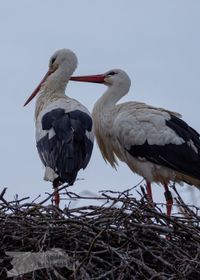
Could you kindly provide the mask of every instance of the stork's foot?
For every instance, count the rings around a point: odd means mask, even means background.
[[[173,203],[173,198],[170,190],[169,190],[167,185],[165,185],[165,193],[164,193],[166,201],[167,215],[169,218],[171,215],[171,214]]]

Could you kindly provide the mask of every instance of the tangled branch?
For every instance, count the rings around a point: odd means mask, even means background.
[[[31,271],[22,273],[12,279],[92,279],[96,280],[111,279],[125,280],[136,279],[200,279],[200,220],[198,208],[190,207],[185,204],[178,193],[176,200],[181,213],[170,218],[163,214],[161,209],[150,204],[144,195],[138,201],[133,197],[131,189],[121,192],[104,191],[95,199],[102,200],[101,206],[89,205],[75,208],[67,207],[62,210],[50,205],[44,205],[44,203],[28,202],[30,198],[17,199],[13,201],[5,201],[5,188],[0,195],[0,271],[1,279],[7,279],[5,273],[12,274],[11,258],[8,252],[27,252],[31,255],[42,256],[52,253],[52,248],[61,249],[63,253],[59,257],[63,256],[62,264],[45,265],[41,268],[36,267]],[[68,191],[65,196],[70,200],[74,199],[79,200],[88,198]],[[24,261],[28,260],[27,256]]]

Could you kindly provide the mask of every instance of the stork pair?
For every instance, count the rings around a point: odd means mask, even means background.
[[[38,94],[35,111],[37,148],[41,159],[45,167],[45,174],[44,179],[52,182],[55,189],[65,182],[73,186],[79,170],[86,167],[90,159],[93,147],[94,133],[103,157],[112,167],[116,168],[117,158],[126,163],[132,171],[145,178],[148,195],[152,200],[151,183],[155,182],[164,185],[167,204],[167,215],[170,215],[173,202],[171,194],[168,187],[171,182],[185,182],[200,188],[200,142],[199,133],[182,120],[180,114],[138,102],[128,102],[120,104],[116,104],[122,97],[128,93],[131,83],[129,76],[123,70],[115,69],[99,75],[71,77],[77,66],[77,59],[75,54],[67,49],[61,49],[54,53],[50,59],[48,72],[24,105],[26,105]],[[108,87],[105,92],[95,105],[91,116],[88,110],[77,101],[65,95],[65,90],[69,80],[104,84]],[[55,203],[59,205],[59,194],[57,194]]]

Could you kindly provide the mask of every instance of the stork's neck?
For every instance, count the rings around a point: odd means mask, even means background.
[[[115,106],[116,103],[124,96],[128,93],[130,86],[131,85],[123,84],[114,84],[108,87],[108,88],[102,96],[96,103],[95,106],[102,107],[100,108],[104,111],[108,110]]]
[[[35,115],[36,120],[38,118],[37,117],[41,110],[42,110],[50,103],[60,98],[66,97],[65,96],[65,90],[70,77],[71,76],[73,71],[70,69],[65,69],[63,70],[61,66],[60,68],[50,75],[44,83],[41,88],[36,102]]]
[[[66,85],[62,88],[57,89],[59,90],[51,90],[46,87],[42,87],[40,92],[36,101],[35,112],[35,118],[37,119],[38,116],[41,111],[52,102],[57,100],[61,98],[66,98],[65,91]]]
[[[94,106],[92,114],[93,116],[94,124],[94,128],[97,136],[106,133],[107,135],[112,128],[112,126],[114,118],[113,114],[115,107],[116,103],[125,95],[128,93],[130,87],[130,83],[129,85],[125,84],[121,85],[120,84],[116,85],[112,84],[114,85],[109,86],[105,93],[102,96],[96,103]]]

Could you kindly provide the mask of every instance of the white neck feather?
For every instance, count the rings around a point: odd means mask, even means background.
[[[94,106],[95,107],[99,107],[102,109],[100,110],[106,111],[106,110],[111,108],[124,96],[128,93],[130,86],[130,84],[120,83],[117,83],[110,85],[103,95],[100,98],[96,103]]]
[[[49,103],[50,103],[60,98],[66,97],[65,94],[65,90],[68,82],[73,72],[71,69],[67,69],[66,65],[64,71],[63,70],[63,65],[60,67],[54,72],[49,76],[42,86],[38,95],[37,102],[36,100],[35,115],[36,120],[38,115]]]
[[[65,88],[64,90],[54,91],[46,91],[46,90],[42,88],[42,90],[40,92],[36,101],[35,110],[35,116],[36,120],[39,114],[47,105],[56,100],[60,98],[64,98],[66,97],[65,92]]]

